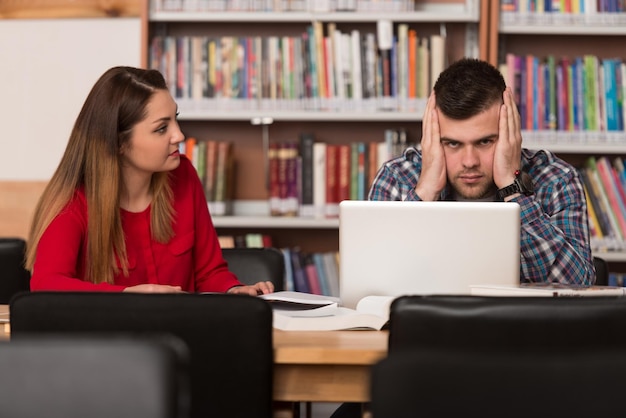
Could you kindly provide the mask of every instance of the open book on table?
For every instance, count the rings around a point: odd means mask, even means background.
[[[306,293],[286,291],[282,291],[259,296],[272,304],[273,312],[273,325],[275,329],[298,331],[322,331],[362,329],[381,330],[388,321],[390,304],[394,298],[387,296],[368,296],[364,298],[357,304],[356,309],[352,309],[340,306],[340,299],[334,297],[315,295]]]
[[[534,296],[557,297],[591,297],[614,296],[622,296],[626,295],[626,288],[614,286],[592,286],[588,287],[576,286],[570,286],[555,284],[549,284],[534,283],[530,284],[521,284],[517,286],[485,285],[474,285],[470,287],[470,294],[480,296]]]

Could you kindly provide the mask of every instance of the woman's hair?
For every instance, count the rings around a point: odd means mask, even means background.
[[[84,280],[96,283],[113,283],[114,274],[119,272],[115,260],[117,255],[123,274],[128,275],[128,261],[120,213],[120,195],[122,190],[121,149],[130,140],[134,126],[145,119],[147,106],[155,91],[168,89],[163,77],[157,70],[147,70],[129,67],[113,67],[105,72],[93,86],[77,118],[61,161],[36,206],[29,234],[26,264],[27,269],[33,270],[39,240],[48,226],[75,196],[75,191],[83,186],[88,210],[86,272]],[[151,206],[151,229],[154,240],[165,243],[173,236],[172,222],[173,216],[172,194],[167,171],[153,174],[151,184],[153,198]]]
[[[471,58],[462,58],[452,64],[441,73],[434,86],[437,106],[447,117],[458,120],[464,120],[481,113],[491,107],[495,103],[503,103],[502,95],[505,90],[506,86],[503,76],[497,69],[487,62]]]

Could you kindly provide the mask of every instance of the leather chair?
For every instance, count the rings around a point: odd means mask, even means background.
[[[626,333],[622,331],[626,323],[626,297],[487,297],[454,295],[450,296],[402,296],[393,301],[390,308],[389,339],[389,354],[421,348],[442,349],[453,347],[460,349],[484,349],[539,348],[545,350],[559,350],[570,346],[579,347],[593,347],[598,346],[626,348]]]
[[[185,345],[172,337],[141,339],[116,338],[92,336],[76,337],[52,336],[54,337],[20,338],[15,341],[0,343],[0,408],[2,416],[16,418],[45,417],[50,418],[179,418],[188,417],[188,382],[187,369],[188,355]]]
[[[24,269],[24,261],[26,242],[20,238],[0,238],[0,304],[8,304],[12,296],[17,293],[23,291],[29,291],[30,273]]]
[[[262,248],[223,248],[222,253],[224,258],[227,262],[230,270],[237,276],[242,283],[250,285],[260,281],[271,281],[274,285],[275,291],[281,291],[284,287],[284,279],[285,269],[284,258],[282,252],[275,248],[266,247]]]
[[[626,373],[626,357],[623,349],[599,347],[594,348],[553,350],[549,349],[475,350],[452,349],[448,350],[418,349],[411,353],[405,352],[390,356],[372,367],[372,401],[370,409],[374,418],[454,417],[509,418],[552,418],[557,417],[580,418],[612,418],[626,415],[626,403],[622,401],[624,381]]]
[[[606,260],[600,257],[594,256],[593,261],[596,273],[596,278],[595,285],[601,285],[605,286],[608,285],[609,279],[609,269],[608,264]]]
[[[156,333],[169,333],[181,339],[189,348],[190,355],[191,417],[267,418],[271,417],[273,356],[272,335],[272,314],[270,305],[261,299],[243,295],[217,294],[156,294],[33,292],[16,295],[11,301],[11,338],[15,340],[28,335],[47,333],[98,333],[142,335]]]
[[[626,323],[626,297],[581,297],[577,298],[519,297],[454,296],[405,296],[395,299],[390,308],[389,357],[372,371],[372,411],[375,418],[419,416],[546,417],[558,416],[579,417],[592,416],[597,417],[620,416],[626,413],[626,406],[620,401],[621,383],[625,371],[626,334],[622,331]],[[571,398],[584,393],[584,401]]]

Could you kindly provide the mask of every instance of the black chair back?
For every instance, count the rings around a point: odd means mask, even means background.
[[[626,334],[623,330],[626,320],[626,297],[486,297],[453,295],[455,296],[403,296],[393,301],[390,310],[389,352],[425,348],[448,348],[453,346],[463,348],[510,348],[539,347],[547,350],[569,346],[616,346],[626,348]]]
[[[188,417],[188,387],[185,383],[188,358],[185,346],[173,337],[158,339],[133,339],[89,336],[79,337],[48,336],[35,338],[21,338],[15,341],[0,343],[0,408],[2,416],[14,418],[46,417],[51,418],[179,418]]]
[[[506,351],[498,350],[416,350],[411,353],[405,352],[390,356],[374,366],[372,370],[371,411],[374,418],[454,417],[509,418],[552,418],[557,417],[580,418],[607,418],[626,416],[626,404],[622,401],[623,391],[623,380],[626,373],[626,357],[623,349],[597,347],[590,349],[539,350],[535,349]]]
[[[604,286],[608,285],[609,279],[609,269],[608,264],[606,260],[600,257],[594,256],[593,261],[596,273],[596,279],[595,284]]]
[[[271,281],[274,285],[275,291],[281,291],[284,287],[284,280],[285,268],[284,257],[281,251],[275,248],[267,247],[262,248],[223,248],[222,253],[224,258],[228,264],[229,270],[233,272],[243,284],[251,285],[261,281]]]
[[[626,321],[626,297],[488,297],[456,296],[405,296],[395,299],[390,308],[389,356],[373,368],[371,392],[373,418],[398,418],[422,416],[528,417],[546,418],[555,416],[607,418],[626,414],[626,407],[620,399],[621,385],[626,368],[626,335],[623,331]],[[585,395],[584,404],[573,398],[582,391]]]
[[[20,238],[0,238],[0,304],[8,304],[12,296],[21,291],[29,291],[30,273],[24,269],[24,261],[26,242]]]
[[[184,341],[190,350],[191,417],[216,417],[267,418],[271,417],[273,352],[272,343],[272,314],[270,306],[262,299],[241,295],[219,294],[157,294],[33,292],[17,295],[11,301],[11,335],[14,340],[35,333],[130,333],[136,335],[155,333],[170,333]]]

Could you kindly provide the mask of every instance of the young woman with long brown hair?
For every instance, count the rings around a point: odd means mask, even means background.
[[[189,160],[177,151],[184,138],[177,121],[177,107],[159,71],[125,67],[114,67],[105,72],[92,88],[75,123],[62,159],[38,203],[29,235],[25,266],[32,271],[31,290],[171,292],[226,292],[256,295],[273,291],[272,282],[260,282],[252,286],[243,286],[228,269],[220,248],[198,175]]]

